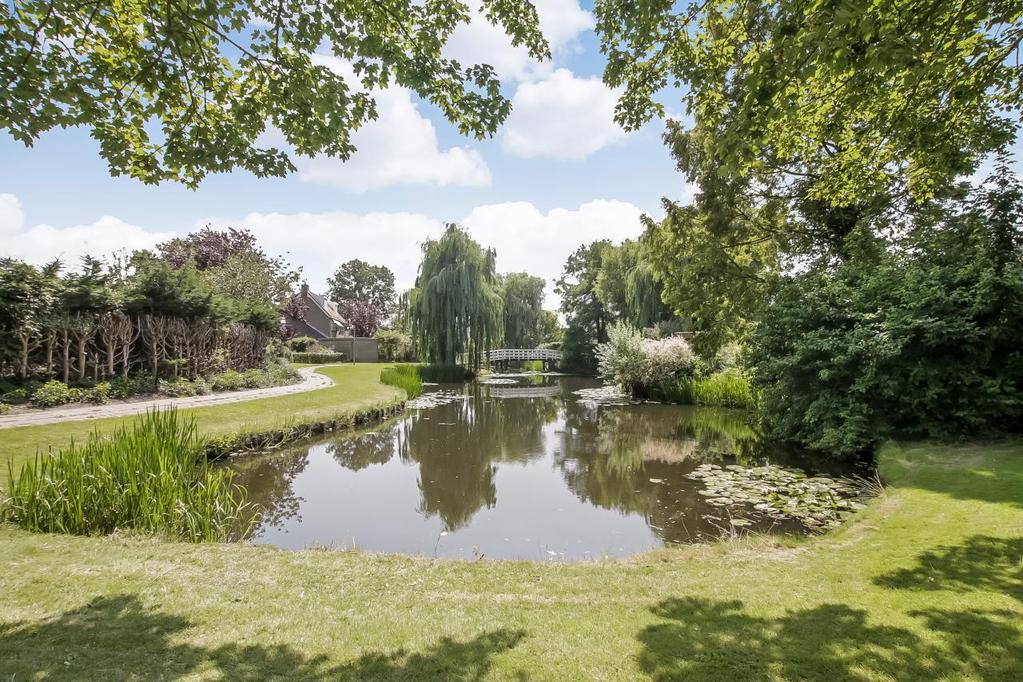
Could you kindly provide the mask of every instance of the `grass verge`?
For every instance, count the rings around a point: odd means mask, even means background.
[[[0,527],[0,676],[4,679],[324,679],[847,679],[864,680],[959,679],[1018,680],[1023,671],[1023,443],[968,446],[892,445],[879,455],[888,491],[846,526],[829,535],[803,541],[747,540],[657,552],[621,562],[563,565],[487,561],[475,563],[320,551],[293,552],[241,545],[194,545],[126,536],[91,538],[34,534]]]
[[[210,438],[213,455],[235,448],[271,446],[293,438],[351,425],[364,415],[391,409],[405,397],[399,389],[379,384],[379,375],[382,368],[389,365],[367,363],[350,365],[328,365],[317,370],[334,380],[334,386],[306,392],[253,400],[180,410],[182,417],[194,417],[200,432]],[[95,431],[107,434],[137,417],[122,417],[0,429],[0,471],[7,471],[6,462],[10,460],[16,468],[39,452],[43,453],[65,447],[70,441],[83,442]]]

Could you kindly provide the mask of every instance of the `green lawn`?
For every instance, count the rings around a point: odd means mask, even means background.
[[[166,679],[179,678],[320,680],[393,678],[632,679],[646,675],[662,679],[1023,679],[1023,444],[889,447],[880,456],[890,491],[853,521],[831,535],[804,542],[745,541],[659,552],[622,563],[553,566],[519,562],[460,562],[315,551],[287,552],[264,547],[181,544],[142,538],[88,538],[38,535],[0,528],[0,679]]]
[[[209,434],[222,434],[276,426],[355,412],[394,402],[402,397],[402,392],[378,382],[380,370],[390,364],[325,365],[319,371],[332,378],[336,384],[329,388],[259,400],[255,400],[182,410],[184,414],[194,415],[201,430]],[[66,446],[71,439],[83,440],[94,430],[108,431],[134,417],[107,418],[37,426],[29,426],[0,430],[0,469],[6,476],[6,460],[13,459],[16,464],[40,451]]]

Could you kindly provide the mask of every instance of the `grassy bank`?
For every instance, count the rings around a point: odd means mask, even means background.
[[[521,562],[456,562],[317,551],[287,552],[263,547],[183,544],[131,537],[81,538],[0,529],[0,671],[1,678],[96,679],[158,678],[267,679],[634,679],[646,676],[662,679],[1021,679],[1023,667],[1023,445],[888,447],[880,456],[889,492],[834,534],[805,541],[756,540],[657,552],[625,562],[590,565],[539,565]]]
[[[200,431],[206,435],[223,437],[241,433],[273,431],[285,434],[292,425],[322,420],[344,419],[357,413],[393,404],[404,396],[398,389],[379,384],[379,373],[385,364],[327,365],[318,370],[332,379],[335,385],[327,388],[276,397],[181,410],[182,415],[195,417]],[[0,471],[7,472],[6,461],[13,460],[16,466],[37,452],[66,446],[72,439],[82,443],[95,428],[105,433],[135,417],[113,418],[21,427],[0,430]]]

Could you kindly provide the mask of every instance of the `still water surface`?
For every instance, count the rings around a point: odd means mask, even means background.
[[[253,541],[296,549],[313,546],[356,547],[363,550],[470,559],[479,557],[545,560],[576,560],[629,555],[675,543],[686,543],[719,536],[729,525],[728,517],[699,494],[701,483],[688,477],[701,463],[756,465],[770,463],[799,466],[813,474],[815,463],[764,443],[740,411],[653,404],[602,404],[582,399],[575,391],[600,386],[586,378],[525,376],[497,385],[442,386],[434,389],[447,403],[412,410],[370,430],[307,442],[280,452],[232,459],[228,464],[264,513]],[[761,519],[745,530],[786,533],[803,532],[798,523]]]

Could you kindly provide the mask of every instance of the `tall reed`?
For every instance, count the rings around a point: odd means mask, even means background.
[[[381,383],[399,388],[405,391],[409,399],[413,399],[423,394],[423,384],[420,375],[420,367],[416,365],[403,364],[385,368],[381,370],[380,379]]]
[[[248,532],[256,518],[255,508],[245,500],[245,490],[233,482],[233,473],[210,464],[204,455],[205,442],[198,435],[194,419],[180,417],[174,410],[149,412],[127,426],[119,427],[108,439],[94,433],[82,447],[75,444],[51,456],[41,455],[23,465],[17,475],[9,462],[9,487],[0,507],[0,517],[32,531],[89,535],[110,533],[120,528],[172,536],[192,541],[223,541]]]
[[[757,397],[748,379],[736,370],[726,370],[706,377],[685,379],[669,385],[651,389],[651,395],[661,400],[678,403],[749,409],[757,408]]]

